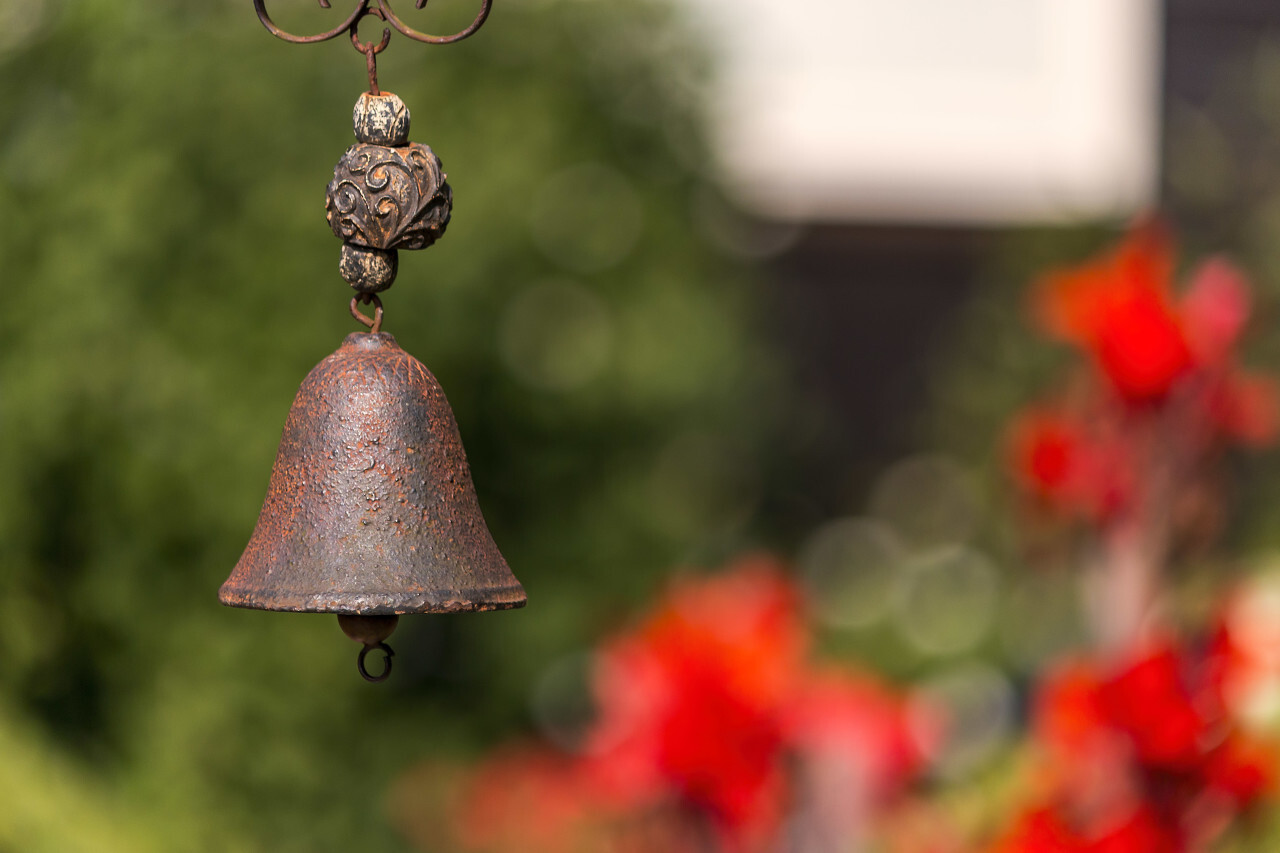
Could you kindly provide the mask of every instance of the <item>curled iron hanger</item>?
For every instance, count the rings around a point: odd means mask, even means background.
[[[332,39],[358,26],[358,21],[368,13],[368,0],[362,0],[357,6],[345,22],[330,31],[310,36],[298,36],[284,30],[274,23],[266,9],[264,0],[253,0],[255,10],[262,24],[275,36],[285,41],[296,44],[318,43]],[[331,8],[329,0],[319,0],[321,8]]]
[[[354,9],[344,22],[331,30],[317,34],[301,36],[290,33],[274,23],[266,9],[266,0],[253,0],[255,10],[264,27],[279,39],[295,44],[309,44],[327,41],[349,32],[353,35],[361,20],[367,15],[374,14],[392,26],[403,35],[420,42],[431,44],[446,44],[460,41],[475,33],[485,22],[491,10],[493,0],[481,0],[481,8],[475,19],[464,29],[451,35],[436,36],[421,32],[404,23],[391,7],[389,0],[359,0]],[[330,0],[318,0],[322,8],[331,8]],[[429,0],[416,0],[416,7],[421,10]],[[377,9],[370,8],[376,2]]]
[[[491,10],[493,0],[481,0],[481,7],[475,19],[464,29],[454,34],[446,36],[434,36],[420,32],[405,24],[396,14],[390,4],[390,0],[377,0],[378,5],[386,17],[385,18],[398,32],[416,41],[432,44],[446,44],[461,41],[478,31],[485,22]],[[416,0],[416,7],[423,10],[428,0]]]

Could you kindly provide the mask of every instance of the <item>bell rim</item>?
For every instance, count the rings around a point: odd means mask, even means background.
[[[278,594],[261,595],[259,590],[219,590],[219,600],[224,606],[265,611],[380,616],[483,612],[517,609],[527,606],[527,596],[522,586],[517,584],[509,587],[489,588],[469,594],[466,590],[452,595],[446,600],[429,601],[424,595],[373,593],[318,593],[306,595],[291,595],[288,602],[270,599],[279,598]]]

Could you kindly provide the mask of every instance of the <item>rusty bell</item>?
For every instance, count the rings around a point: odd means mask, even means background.
[[[218,595],[224,605],[265,610],[334,613],[347,635],[363,644],[358,669],[367,680],[381,681],[390,673],[392,652],[385,642],[402,614],[497,610],[524,606],[527,597],[492,539],[479,508],[456,422],[441,386],[423,364],[400,348],[391,334],[354,333],[307,375],[289,412],[260,517],[246,549]],[[386,654],[383,672],[373,676],[365,669],[365,655],[375,647]]]

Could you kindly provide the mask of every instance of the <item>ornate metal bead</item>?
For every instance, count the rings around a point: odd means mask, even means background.
[[[452,194],[439,160],[428,146],[416,143],[394,148],[359,142],[347,150],[335,169],[334,178],[327,187],[326,203],[327,219],[335,235],[350,244],[377,249],[423,249],[433,244],[444,232],[451,214]]]

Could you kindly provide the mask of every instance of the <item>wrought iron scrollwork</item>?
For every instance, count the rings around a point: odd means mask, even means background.
[[[481,7],[475,19],[464,29],[451,35],[437,36],[421,32],[406,24],[396,13],[388,0],[360,0],[345,21],[329,31],[311,35],[299,36],[285,30],[275,24],[266,9],[266,0],[254,0],[254,7],[261,22],[275,36],[293,44],[306,44],[324,42],[349,32],[355,41],[355,32],[364,16],[374,15],[388,24],[401,34],[417,41],[430,44],[446,44],[460,41],[474,34],[485,22],[491,10],[493,0],[481,0]],[[423,9],[427,4],[428,0],[416,0],[416,8]],[[319,0],[320,7],[331,8],[329,0]]]

